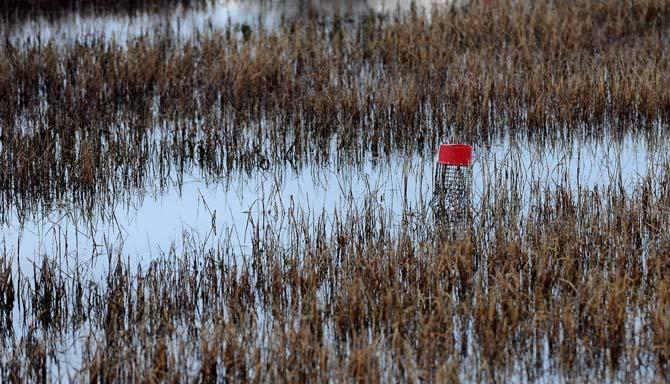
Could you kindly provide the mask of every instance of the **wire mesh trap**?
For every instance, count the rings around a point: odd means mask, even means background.
[[[458,237],[465,234],[472,220],[472,212],[471,208],[472,200],[472,147],[464,144],[441,144],[438,153],[438,159],[435,172],[432,205],[435,220],[440,230],[446,231],[450,235]]]

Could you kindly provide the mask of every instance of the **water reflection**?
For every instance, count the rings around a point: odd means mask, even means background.
[[[232,246],[240,255],[249,254],[252,241],[251,222],[269,229],[279,244],[288,243],[288,221],[297,218],[310,225],[324,218],[331,220],[348,212],[360,212],[372,204],[399,229],[415,220],[417,225],[424,226],[434,217],[430,203],[434,192],[435,159],[412,155],[375,163],[371,161],[359,167],[344,166],[334,163],[324,167],[314,165],[297,170],[267,171],[220,182],[206,182],[196,175],[184,178],[184,182],[161,192],[151,190],[110,207],[88,219],[76,213],[76,207],[65,207],[20,223],[16,217],[0,228],[1,245],[27,269],[33,256],[55,254],[94,259],[120,253],[144,262],[171,247],[183,246],[183,235],[196,236],[195,244]],[[545,191],[568,187],[575,191],[610,185],[617,186],[630,193],[642,177],[658,172],[670,161],[670,154],[664,152],[661,146],[651,146],[630,136],[621,142],[574,142],[571,146],[551,148],[527,143],[501,142],[488,148],[476,148],[472,174],[472,213],[475,226],[477,219],[477,207],[513,185],[521,197],[519,215],[528,214],[531,191]]]
[[[44,15],[7,24],[3,30],[6,38],[16,44],[28,41],[44,43],[50,41],[61,43],[90,40],[94,38],[115,39],[120,41],[139,36],[150,36],[158,32],[170,34],[181,39],[203,34],[232,25],[240,25],[245,24],[253,28],[261,26],[270,30],[276,28],[283,20],[290,21],[314,16],[329,17],[334,15],[349,16],[365,15],[371,12],[386,15],[399,11],[406,11],[411,8],[427,11],[436,4],[444,4],[450,0],[422,0],[414,1],[392,0],[287,0],[277,1],[257,0],[233,1],[217,0],[200,7],[185,7],[177,4],[174,8],[159,11],[153,10],[137,11],[131,14],[125,13],[81,13],[75,12],[58,15]]]

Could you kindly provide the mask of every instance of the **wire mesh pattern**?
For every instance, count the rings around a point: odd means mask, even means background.
[[[441,164],[437,163],[434,180],[434,188],[432,206],[436,222],[443,230],[447,230],[450,235],[459,237],[464,235],[469,227],[472,217],[471,203],[472,197],[472,170],[470,166]]]

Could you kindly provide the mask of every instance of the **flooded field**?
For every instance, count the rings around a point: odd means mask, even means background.
[[[488,1],[456,2],[298,1],[158,2],[130,9],[98,2],[93,9],[73,9],[64,2],[45,2],[42,10],[3,16],[0,57],[0,381],[153,382],[301,381],[554,382],[661,382],[668,379],[670,351],[670,93],[670,3],[663,1]],[[466,217],[456,233],[436,205],[442,197],[435,180],[437,146],[447,142],[465,142],[475,147]]]
[[[427,15],[433,7],[448,4],[449,0],[423,0],[412,2],[397,0],[328,0],[324,1],[304,0],[284,0],[280,1],[256,0],[235,1],[231,0],[197,1],[186,7],[180,2],[171,7],[151,7],[135,9],[131,12],[96,12],[95,8],[86,12],[69,13],[65,12],[46,12],[12,21],[8,19],[10,27],[5,30],[6,36],[15,44],[27,40],[37,40],[44,42],[64,43],[93,38],[114,39],[122,41],[132,37],[149,36],[159,33],[170,33],[174,39],[186,39],[199,35],[205,35],[230,26],[237,26],[240,30],[243,25],[256,29],[277,30],[286,22],[294,22],[306,18],[317,16],[325,20],[340,17],[351,22],[356,18],[367,15],[375,15],[386,17],[402,12],[406,12],[413,8]]]

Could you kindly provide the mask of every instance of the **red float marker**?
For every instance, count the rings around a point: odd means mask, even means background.
[[[473,152],[472,146],[464,144],[441,144],[438,153],[438,162],[439,164],[455,166],[469,166],[472,164]]]

